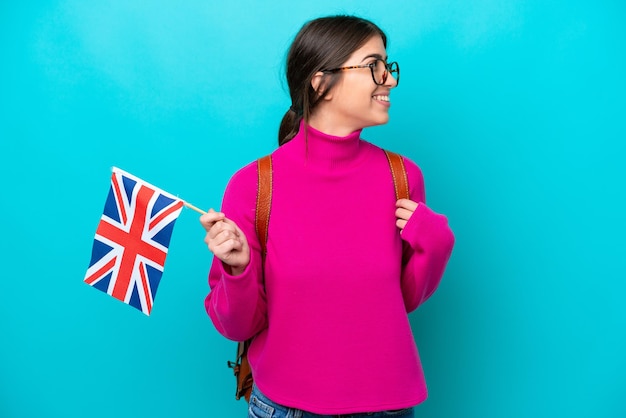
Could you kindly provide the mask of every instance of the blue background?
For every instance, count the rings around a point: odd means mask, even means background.
[[[216,333],[203,308],[210,259],[195,212],[184,210],[174,231],[166,268],[150,318],[83,283],[93,238],[108,190],[111,166],[117,166],[203,208],[219,207],[224,184],[237,168],[275,148],[278,122],[290,104],[282,74],[283,59],[292,38],[307,19],[339,12],[356,13],[374,20],[389,34],[389,56],[402,64],[402,84],[392,95],[391,123],[364,131],[365,139],[408,156],[423,167],[429,206],[447,215],[458,240],[439,292],[411,317],[430,388],[430,399],[416,409],[419,417],[625,417],[626,361],[624,143],[626,136],[626,7],[621,1],[496,1],[492,0],[259,2],[251,1],[3,1],[0,6],[0,169],[2,184],[0,311],[0,417],[168,417],[245,416],[246,403],[234,401],[233,378],[225,365],[236,346]]]

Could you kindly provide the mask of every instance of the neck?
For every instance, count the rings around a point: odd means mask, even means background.
[[[346,167],[357,162],[361,156],[360,151],[362,150],[360,136],[361,130],[352,131],[347,135],[340,136],[329,134],[309,125],[305,122],[301,121],[298,134],[293,138],[292,143],[300,149],[299,153],[304,159],[306,164],[321,167],[335,171],[342,167]]]
[[[324,111],[326,109],[319,107],[313,115],[311,115],[308,121],[308,125],[319,131],[332,136],[341,137],[347,136],[358,130],[362,130],[362,128],[352,126],[348,126],[337,122],[335,115]]]

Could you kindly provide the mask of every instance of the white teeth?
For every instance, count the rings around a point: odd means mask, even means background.
[[[389,102],[389,96],[387,96],[377,95],[372,97],[377,100]]]

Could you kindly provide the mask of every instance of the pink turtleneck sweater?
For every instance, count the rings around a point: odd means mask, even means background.
[[[264,284],[254,217],[258,182],[256,162],[241,169],[232,178],[225,191],[222,211],[244,231],[251,247],[251,262],[240,276],[231,276],[216,258],[209,273],[210,292],[205,301],[206,310],[218,331],[231,340],[242,341],[254,336],[248,355],[256,384],[261,392],[279,404],[321,414],[341,414],[398,409],[416,405],[427,398],[427,388],[407,314],[414,310],[436,290],[453,247],[454,237],[444,216],[435,213],[425,205],[423,177],[419,168],[411,160],[405,159],[412,200],[420,203],[401,234],[395,223],[395,195],[390,168],[383,150],[360,139],[361,130],[344,137],[333,137],[303,125],[296,137],[273,153],[273,190]]]

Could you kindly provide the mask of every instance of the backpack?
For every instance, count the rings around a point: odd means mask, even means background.
[[[272,165],[271,154],[257,159],[258,185],[255,218],[255,228],[261,247],[262,262],[264,265],[266,254],[266,247],[272,196]],[[237,342],[236,361],[227,361],[227,367],[232,368],[236,381],[236,390],[235,397],[238,401],[242,396],[249,402],[253,384],[253,377],[247,357],[248,348],[253,338],[241,342]],[[409,191],[407,175],[402,156],[392,152],[384,150],[388,160],[394,184],[396,199],[409,198]]]

